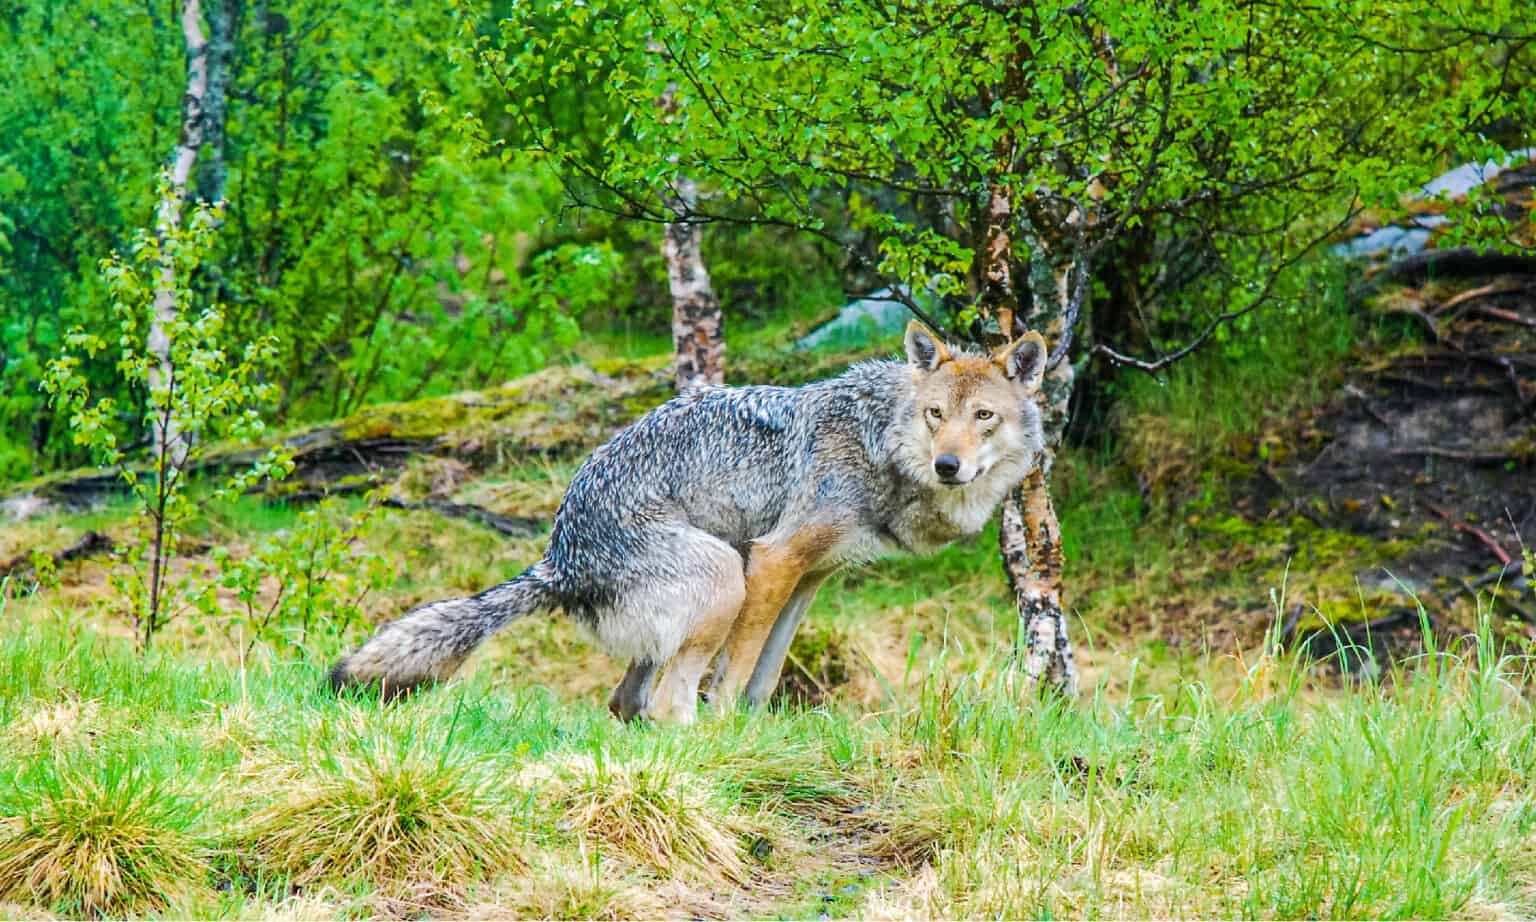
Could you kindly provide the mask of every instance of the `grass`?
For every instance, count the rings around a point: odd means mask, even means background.
[[[55,760],[39,759],[15,774],[5,792],[4,823],[0,827],[0,900],[28,902],[80,916],[117,915],[163,911],[182,899],[200,875],[206,875],[207,864],[198,840],[189,831],[197,816],[197,803],[165,780],[152,776],[157,766],[144,764],[125,753],[113,753],[103,761],[80,754]]]
[[[746,825],[732,816],[728,803],[714,797],[707,786],[666,761],[653,764],[612,763],[602,757],[560,767],[556,798],[562,823],[596,846],[606,848],[663,876],[697,873],[711,879],[743,883],[748,879],[741,840]]]
[[[1312,265],[1290,283],[1294,299],[1228,333],[1222,341],[1156,375],[1136,375],[1122,378],[1111,429],[1118,438],[1118,450],[1146,486],[1163,488],[1159,493],[1180,500],[1190,498],[1190,487],[1210,488],[1233,471],[1221,462],[1230,456],[1267,460],[1290,450],[1273,425],[1301,408],[1317,406],[1337,387],[1336,374],[1351,351],[1384,338],[1385,329],[1366,330],[1349,297],[1347,268],[1325,262]]]
[[[361,880],[376,887],[429,884],[446,890],[484,875],[524,867],[515,821],[519,805],[477,765],[444,748],[439,752],[398,737],[384,737],[382,747],[360,742],[341,752],[317,752],[300,764],[279,762],[264,769],[271,786],[287,793],[253,812],[237,839],[239,848],[262,873],[279,875],[295,886]]]
[[[183,914],[229,917],[272,912],[301,896],[322,916],[444,910],[565,917],[773,913],[948,917],[1241,915],[1265,917],[1502,916],[1536,911],[1536,809],[1527,790],[1536,772],[1536,736],[1524,659],[1503,655],[1485,633],[1347,692],[1329,688],[1291,654],[1269,648],[1245,663],[1206,661],[1201,682],[1132,669],[1128,688],[1101,684],[1078,703],[1021,704],[996,654],[919,653],[918,680],[874,710],[841,702],[706,720],[694,729],[618,725],[590,698],[496,687],[489,669],[395,707],[335,700],[321,692],[321,663],[234,669],[162,655],[142,662],[127,644],[61,620],[7,626],[0,642],[0,707],[10,728],[75,724],[69,732],[7,731],[0,752],[0,900],[67,915]]]

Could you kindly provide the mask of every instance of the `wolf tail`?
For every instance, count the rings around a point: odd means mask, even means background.
[[[374,685],[389,699],[424,684],[447,679],[473,650],[506,624],[523,616],[557,604],[550,583],[548,562],[542,561],[511,580],[467,598],[445,600],[426,604],[383,626],[358,650],[336,664],[330,672],[331,687],[338,692],[353,686]]]

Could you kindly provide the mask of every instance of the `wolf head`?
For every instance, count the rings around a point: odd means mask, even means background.
[[[1020,480],[1042,453],[1044,442],[1038,398],[1048,353],[1041,335],[1032,331],[987,356],[951,352],[937,335],[915,320],[908,327],[905,338],[906,355],[913,374],[914,396],[912,430],[919,456],[928,454],[924,481],[948,487],[961,487],[989,474],[1005,476],[1011,483]]]

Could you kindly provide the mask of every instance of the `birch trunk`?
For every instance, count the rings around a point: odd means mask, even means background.
[[[162,242],[179,231],[189,180],[204,138],[204,102],[208,85],[208,47],[202,31],[200,0],[184,0],[181,21],[187,56],[187,83],[182,102],[182,124],[179,140],[173,152],[157,213],[156,228]],[[164,393],[172,387],[174,380],[169,329],[176,319],[177,299],[174,267],[168,257],[162,260],[159,282],[153,300],[146,346],[155,363],[148,375],[151,392]],[[185,434],[178,430],[172,412],[156,414],[152,427],[154,456],[167,460],[172,469],[179,470],[185,460],[188,447]]]
[[[672,327],[674,342],[674,383],[677,392],[698,384],[724,384],[724,349],[721,306],[712,286],[702,255],[700,225],[687,220],[697,204],[697,185],[692,179],[684,176],[676,178],[664,197],[666,207],[679,219],[664,226],[662,254],[667,268],[670,292],[673,304]],[[657,105],[668,122],[676,110],[676,84],[671,84],[657,100]],[[658,54],[662,47],[653,42],[649,47]]]
[[[663,255],[667,268],[673,307],[672,324],[675,351],[674,370],[676,390],[699,384],[722,384],[724,380],[724,350],[721,308],[703,260],[699,225],[684,220],[665,224],[663,242]],[[696,187],[691,179],[678,179],[673,192],[674,212],[681,216],[689,214],[696,200]]]
[[[1003,507],[999,542],[1005,573],[1014,594],[1023,631],[1022,670],[1029,685],[1074,695],[1077,676],[1062,603],[1063,559],[1059,524],[1050,497],[1050,477],[1056,451],[1064,433],[1074,374],[1071,364],[1064,359],[1048,369],[1040,397],[1046,444],[1040,466],[1010,494]],[[991,193],[982,256],[982,310],[996,318],[1003,339],[1012,339],[1018,294],[1011,263],[1013,203],[1010,193],[999,185]],[[1038,293],[1023,326],[1041,332],[1051,344],[1061,340],[1073,291],[1070,265],[1056,275],[1051,291]]]

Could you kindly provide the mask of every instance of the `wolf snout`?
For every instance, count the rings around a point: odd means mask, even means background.
[[[933,462],[935,472],[944,482],[954,482],[961,468],[961,461],[953,454],[944,454],[937,457]]]

